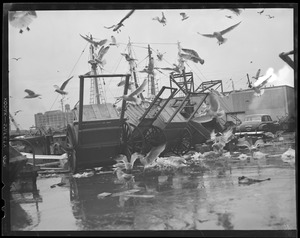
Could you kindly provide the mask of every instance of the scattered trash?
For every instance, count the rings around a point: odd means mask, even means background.
[[[281,155],[281,158],[284,163],[288,163],[293,166],[295,165],[295,150],[291,148],[288,149],[288,150]]]
[[[143,195],[129,194],[125,194],[126,197],[130,197],[143,198],[153,198],[156,196],[152,195]]]
[[[94,172],[85,172],[81,173],[78,173],[73,175],[74,178],[79,178],[90,177],[94,175]]]
[[[116,193],[112,194],[112,198],[113,197],[119,196],[126,195],[138,192],[141,190],[139,189],[130,189],[132,190],[127,190],[123,192]]]
[[[249,185],[255,183],[263,182],[264,181],[271,180],[271,178],[263,179],[254,179],[243,176],[239,176],[241,177],[238,177],[238,183],[240,184],[244,184]]]
[[[50,188],[53,188],[57,186],[62,186],[67,184],[63,182],[61,182],[50,186]]]
[[[99,199],[102,199],[106,197],[111,195],[113,193],[104,192],[97,195],[98,200]]]

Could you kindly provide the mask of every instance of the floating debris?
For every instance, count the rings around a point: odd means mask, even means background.
[[[108,192],[104,192],[102,193],[97,195],[98,200],[99,199],[102,199],[108,196],[112,195],[113,194]]]

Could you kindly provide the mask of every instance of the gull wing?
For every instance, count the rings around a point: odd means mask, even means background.
[[[233,130],[231,129],[223,133],[223,137],[225,144],[229,142],[229,138],[233,135]]]
[[[142,92],[144,88],[147,84],[148,79],[146,78],[145,78],[142,84],[133,92],[128,96],[134,96],[139,94],[142,93]]]
[[[60,88],[61,90],[65,90],[64,89],[69,81],[74,77],[72,76],[64,82]]]
[[[182,48],[183,51],[192,55],[198,58],[200,58],[198,54],[195,50]]]
[[[199,34],[206,37],[214,38],[215,36],[212,34],[202,34],[198,32],[197,33]]]
[[[35,95],[35,93],[31,90],[27,89],[23,90],[28,93],[30,96]]]
[[[80,34],[81,37],[90,43],[95,44],[95,41],[92,40],[85,36],[83,36]]]
[[[270,76],[262,81],[257,87],[260,88],[264,86],[264,85],[268,83],[269,79],[273,76],[271,74]]]
[[[107,47],[102,46],[98,53],[98,57],[97,55],[98,60],[102,60],[103,56],[106,54],[110,47],[111,46],[105,46]]]
[[[121,24],[122,24],[122,22],[131,16],[135,10],[131,10],[118,24],[118,25]]]
[[[112,25],[114,26],[108,27],[104,26],[104,28],[109,29],[110,29],[116,26],[117,25]]]
[[[234,25],[227,28],[228,29],[223,30],[220,32],[222,35],[232,30],[236,27],[242,22],[240,20],[240,22]]]
[[[255,77],[257,80],[259,78],[261,69],[258,69],[257,73]]]
[[[216,140],[216,134],[214,130],[215,129],[213,129],[210,135],[210,139],[215,142]]]

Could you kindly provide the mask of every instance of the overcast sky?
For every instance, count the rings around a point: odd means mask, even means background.
[[[61,85],[69,76],[74,76],[65,89],[69,93],[64,100],[64,104],[69,103],[72,109],[79,99],[79,76],[90,71],[89,58],[89,44],[78,34],[87,35],[91,34],[97,40],[108,39],[108,45],[113,34],[120,46],[111,46],[104,58],[107,62],[102,73],[111,74],[124,74],[129,72],[129,66],[124,57],[120,53],[128,53],[127,43],[131,41],[133,57],[137,59],[137,70],[141,70],[147,65],[148,43],[152,49],[156,67],[172,67],[172,63],[177,63],[177,43],[180,42],[181,47],[195,50],[206,61],[203,65],[188,61],[186,65],[186,71],[192,71],[194,75],[195,87],[208,80],[222,80],[224,91],[231,91],[232,87],[229,79],[233,80],[235,89],[247,88],[247,73],[251,79],[260,68],[262,75],[272,75],[272,82],[268,85],[283,85],[294,86],[294,70],[277,56],[282,52],[290,51],[295,48],[293,44],[294,34],[294,23],[293,9],[268,8],[244,8],[239,16],[226,9],[173,9],[137,10],[125,21],[120,33],[104,28],[117,24],[130,10],[104,10],[82,11],[77,10],[55,11],[36,11],[37,16],[29,26],[30,31],[25,30],[21,35],[18,29],[9,24],[9,48],[8,52],[9,78],[10,112],[13,113],[18,110],[23,110],[14,118],[22,129],[27,129],[34,124],[34,114],[51,110],[61,110],[60,96],[52,85]],[[120,79],[106,81],[104,86],[107,101],[114,100],[114,97],[121,96],[122,91],[117,85]],[[202,36],[196,32],[206,34],[225,29],[241,21],[241,24],[223,36],[229,40],[219,46],[216,39]],[[163,75],[157,71],[155,77],[158,81],[160,86],[165,85],[169,86],[169,71],[163,71]],[[26,88],[42,95],[42,99],[24,99]],[[166,26],[152,19],[157,16],[161,17],[162,10],[167,18]],[[156,55],[157,51],[165,53],[163,61],[157,61]],[[190,17],[186,20],[182,21],[181,12],[185,12]],[[146,74],[138,74],[139,83],[145,78]],[[89,96],[89,87],[87,83],[85,95]],[[17,61],[11,58],[22,58]],[[269,19],[268,14],[275,17]],[[257,13],[264,10],[262,14]]]

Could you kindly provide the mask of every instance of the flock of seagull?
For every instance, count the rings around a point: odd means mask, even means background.
[[[166,67],[162,68],[154,67],[154,64],[151,65],[151,60],[149,66],[139,72],[143,72],[154,75],[154,69],[160,71],[160,69],[174,72],[181,73],[184,67],[182,62],[185,60],[189,60],[195,63],[205,64],[203,63],[205,62],[194,49],[181,48],[179,54],[180,59],[178,64],[173,64],[174,67]],[[111,46],[118,46],[115,37],[111,35],[111,43],[106,47],[107,39],[105,39],[98,41],[93,40],[91,37],[79,35],[84,39],[96,47],[101,47],[97,53],[94,53],[94,59],[89,61],[91,63],[97,64],[102,70],[107,61],[103,58]],[[13,27],[20,28],[20,33],[22,33],[24,28],[30,30],[29,26],[34,19],[38,17],[35,11],[16,11],[14,12],[10,12],[9,17],[9,21]],[[197,33],[205,37],[216,38],[219,45],[224,44],[227,40],[224,35],[236,28],[241,22],[241,21],[223,30],[214,32],[210,34]],[[262,87],[265,86],[271,76],[263,80],[258,79],[259,76],[256,76],[256,81],[253,85],[249,85],[254,91],[254,96],[261,96],[263,93]],[[128,12],[117,24],[104,28],[111,29],[118,33],[121,31],[121,27],[124,27],[124,21],[130,17],[135,11],[134,9]],[[121,96],[126,100],[140,104],[141,100],[137,96],[140,92],[140,88],[129,95]],[[64,90],[70,79],[67,79],[59,88],[56,84],[54,87],[56,88],[55,92],[65,95],[68,93]],[[28,95],[24,98],[34,98],[42,96],[36,93],[33,90],[27,89],[25,91]],[[164,25],[167,23],[167,19],[163,11],[161,17],[154,17],[153,20],[156,20]],[[129,54],[121,53],[129,63],[131,61],[136,61],[136,59],[131,58]],[[182,17],[182,21],[186,20],[190,17],[184,12],[179,12],[180,16]],[[238,16],[242,10],[237,8],[228,9]],[[162,60],[162,58],[164,53],[157,53],[158,60]],[[264,11],[263,10],[256,12],[261,15]],[[21,59],[21,57],[17,58],[11,58],[17,61]],[[270,18],[274,18],[274,16],[266,15]],[[212,114],[209,111],[207,115]],[[232,16],[225,16],[229,18]],[[223,114],[219,114],[220,117]]]

